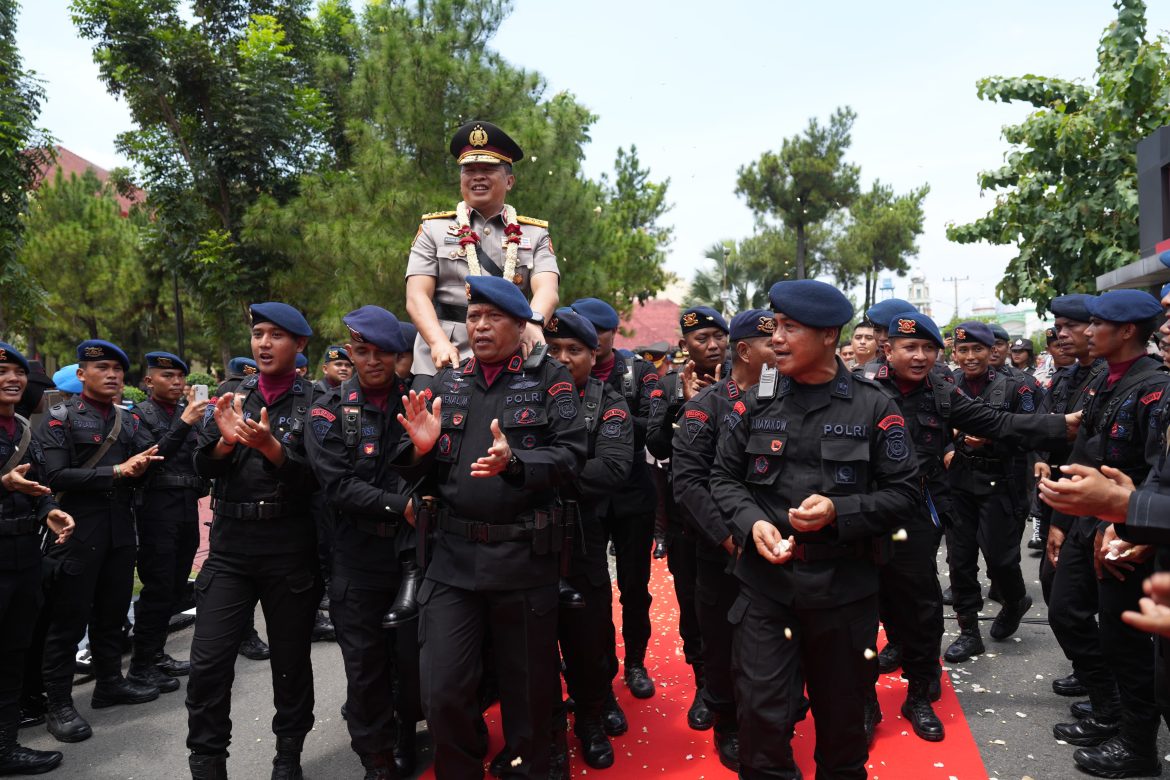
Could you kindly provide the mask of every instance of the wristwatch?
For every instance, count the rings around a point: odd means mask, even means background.
[[[534,312],[532,316],[528,321],[539,326],[543,328],[545,324],[545,318],[543,314],[539,312]]]

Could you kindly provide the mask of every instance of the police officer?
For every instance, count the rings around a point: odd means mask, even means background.
[[[719,381],[726,357],[728,325],[720,314],[709,307],[700,306],[683,311],[680,320],[682,336],[678,346],[688,352],[689,360],[683,370],[665,375],[652,395],[647,433],[647,448],[656,459],[665,460],[671,459],[675,425],[683,404],[704,387]],[[695,679],[695,695],[688,713],[688,725],[694,730],[705,730],[712,727],[712,718],[702,695],[704,680],[702,653],[702,637],[696,613],[695,590],[697,562],[696,537],[684,522],[668,478],[664,501],[667,524],[668,567],[673,577],[676,596],[679,606],[679,633],[683,641],[684,658],[693,668]]]
[[[863,363],[858,361],[858,370],[870,379],[874,378],[879,368],[886,363],[886,353],[885,348],[889,340],[888,325],[894,315],[909,312],[917,312],[916,308],[907,301],[899,298],[888,298],[875,303],[866,310],[863,322],[870,324],[876,343],[876,353],[870,360]]]
[[[406,269],[407,310],[419,332],[414,351],[414,375],[431,376],[444,367],[457,365],[471,353],[465,326],[467,276],[490,275],[513,283],[528,297],[541,322],[552,313],[558,302],[559,272],[546,221],[518,215],[505,201],[515,182],[512,165],[524,157],[521,147],[500,128],[487,121],[472,121],[455,130],[449,149],[460,168],[460,190],[462,199],[455,210],[425,214],[413,242]],[[527,350],[541,340],[541,326],[532,322],[523,335]],[[428,380],[418,379],[415,385],[424,386]]]
[[[772,343],[781,377],[774,389],[761,385],[745,394],[742,412],[733,407],[720,436],[710,492],[736,527],[744,549],[734,568],[742,589],[727,617],[734,626],[733,669],[740,730],[740,778],[798,776],[790,743],[802,688],[806,685],[816,726],[817,773],[840,778],[865,778],[868,755],[863,714],[876,671],[874,656],[878,619],[878,557],[896,523],[913,511],[917,496],[916,467],[903,420],[894,403],[873,383],[846,370],[834,355],[841,328],[852,318],[853,307],[838,289],[816,280],[778,282],[768,291],[776,322]]]
[[[880,610],[889,641],[881,656],[894,655],[909,681],[907,698],[901,710],[918,737],[932,742],[944,739],[944,726],[932,709],[931,702],[938,699],[943,612],[936,563],[943,526],[949,522],[954,510],[945,476],[944,457],[950,446],[950,430],[956,428],[1002,442],[1051,446],[1065,443],[1067,429],[1076,425],[1075,418],[1052,415],[1009,415],[968,398],[933,371],[944,339],[932,319],[915,311],[895,315],[889,324],[885,366],[878,370],[876,381],[894,398],[906,422],[919,464],[920,498],[913,513],[905,519],[891,558],[881,566]],[[878,720],[871,714],[878,703],[873,695],[867,725]]]
[[[622,630],[625,649],[625,681],[636,698],[648,698],[654,694],[654,681],[645,670],[645,654],[650,634],[649,608],[652,599],[649,592],[650,562],[649,551],[657,502],[656,488],[645,455],[645,441],[652,393],[658,387],[659,377],[652,364],[647,360],[622,357],[613,346],[619,323],[617,311],[607,303],[595,298],[582,298],[573,302],[569,308],[588,319],[595,329],[599,346],[591,374],[623,397],[632,416],[634,436],[632,462],[628,477],[618,489],[600,494],[594,510],[614,545],[618,586],[622,608]],[[608,735],[615,736],[625,733],[629,726],[611,688],[606,700],[604,722]],[[616,647],[612,652],[616,660]]]
[[[503,778],[545,777],[550,764],[549,726],[558,694],[555,611],[558,604],[558,515],[555,509],[556,489],[574,480],[585,462],[586,436],[576,391],[566,368],[550,358],[526,364],[520,347],[532,310],[518,286],[500,277],[470,276],[467,326],[474,355],[457,366],[448,366],[435,376],[426,394],[412,394],[404,427],[415,439],[416,468],[430,479],[439,501],[431,562],[419,595],[422,693],[424,708],[435,746],[435,771],[439,780],[481,779],[487,739],[477,730],[480,714],[476,692],[482,675],[481,646],[489,622],[500,688],[506,752],[515,757],[503,767]],[[434,398],[433,410],[426,411],[426,398]]]
[[[729,325],[733,364],[729,375],[701,391],[684,404],[674,436],[671,465],[675,499],[697,540],[696,612],[702,636],[702,652],[705,680],[701,694],[713,720],[715,745],[720,761],[732,771],[738,771],[738,731],[731,665],[733,628],[726,617],[739,592],[739,582],[730,571],[739,549],[733,528],[710,493],[709,482],[718,442],[725,423],[749,390],[758,383],[762,369],[774,361],[771,339],[776,323],[770,311],[756,308],[736,315]]]
[[[381,620],[399,589],[398,538],[404,528],[409,496],[396,471],[388,466],[404,433],[397,420],[402,393],[394,370],[398,355],[410,348],[404,340],[396,316],[380,307],[369,305],[348,313],[343,319],[351,336],[345,352],[355,362],[356,374],[317,401],[310,414],[309,453],[325,499],[336,517],[330,590],[330,609],[347,674],[346,721],[353,749],[366,769],[366,780],[383,780],[412,772],[413,766],[398,766],[393,752],[401,731],[414,731],[414,718],[395,717],[408,708],[402,700],[395,702],[394,668],[417,687],[417,666],[404,671],[396,660],[397,636],[382,629]],[[397,686],[404,695],[408,685]]]
[[[1135,608],[1142,595],[1141,581],[1152,571],[1154,549],[1146,544],[1125,551],[1124,567],[1114,563],[1121,549],[1108,559],[1101,556],[1117,536],[1113,527],[1090,516],[1074,517],[1055,512],[1052,526],[1065,532],[1058,550],[1048,620],[1080,683],[1088,689],[1093,715],[1053,727],[1057,738],[1089,749],[1075,755],[1077,766],[1096,776],[1117,776],[1118,770],[1136,774],[1136,767],[1150,772],[1159,763],[1156,744],[1159,714],[1153,695],[1154,671],[1150,636],[1121,622],[1122,611]],[[1161,307],[1153,296],[1138,290],[1117,290],[1085,301],[1091,320],[1086,332],[1091,356],[1105,359],[1109,369],[1094,381],[1084,408],[1084,421],[1068,462],[1095,468],[1105,466],[1125,474],[1134,484],[1143,481],[1160,450],[1161,419],[1155,410],[1170,380],[1161,369],[1161,361],[1144,349],[1161,316]]]
[[[137,567],[142,589],[134,605],[135,617],[133,652],[128,678],[136,682],[153,685],[166,693],[179,689],[177,677],[189,674],[189,662],[177,661],[164,652],[169,621],[175,606],[183,597],[199,542],[198,500],[207,493],[207,483],[195,473],[192,457],[197,437],[193,426],[203,418],[208,401],[194,401],[193,388],[186,387],[187,364],[175,354],[159,351],[145,354],[147,370],[145,381],[151,395],[134,409],[165,460],[150,471],[138,494],[137,506],[139,551]]]
[[[345,381],[351,377],[354,369],[353,364],[346,349],[339,345],[329,345],[323,353],[322,368],[322,377],[315,382],[316,389],[323,394],[338,387]]]
[[[630,484],[629,475],[634,458],[635,419],[621,393],[607,380],[596,376],[600,339],[592,321],[573,308],[560,308],[546,326],[545,335],[550,354],[569,370],[582,404],[582,410],[589,441],[587,460],[578,480],[562,494],[577,501],[578,514],[567,574],[567,584],[584,598],[580,609],[560,609],[558,631],[568,690],[575,703],[575,733],[581,743],[581,757],[590,768],[601,769],[614,765],[614,753],[602,720],[603,710],[613,698],[612,682],[617,670],[611,589],[606,552],[606,530],[597,508],[613,504],[613,496]],[[645,557],[648,544],[642,544],[641,553]]]
[[[32,640],[38,612],[42,604],[40,530],[43,526],[55,539],[55,544],[64,544],[74,530],[74,519],[57,507],[49,488],[43,485],[45,460],[39,444],[32,438],[29,422],[14,411],[28,388],[29,362],[10,344],[0,342],[0,775],[37,774],[50,771],[60,764],[63,757],[60,752],[29,749],[18,744],[17,733],[21,718],[19,703],[26,653]]]
[[[78,376],[84,386],[81,394],[51,408],[35,434],[44,452],[47,483],[58,495],[62,508],[75,518],[77,529],[65,544],[52,546],[46,553],[57,576],[39,622],[45,633],[41,672],[48,701],[47,728],[61,742],[80,742],[93,734],[90,726],[74,709],[71,694],[76,648],[88,628],[96,682],[92,703],[93,708],[151,701],[160,695],[157,687],[126,680],[121,675],[122,628],[132,591],[136,544],[131,503],[132,486],[153,462],[162,460],[137,416],[116,405],[130,361],[121,349],[107,341],[89,340],[77,346]]]
[[[302,353],[298,353],[295,359],[294,367],[296,375],[299,377],[307,377],[309,362],[307,356]]]
[[[1034,377],[1036,373],[1034,346],[1030,339],[1018,338],[1011,342],[1009,349],[1011,364],[1014,368]]]
[[[313,726],[313,681],[309,639],[321,591],[314,525],[308,502],[317,485],[307,462],[304,441],[312,399],[312,384],[295,374],[295,359],[313,332],[299,311],[282,302],[251,304],[251,347],[260,372],[242,381],[236,391],[219,397],[200,428],[195,460],[196,472],[215,481],[210,551],[196,581],[197,610],[187,694],[189,763],[195,779],[225,777],[230,733],[231,686],[237,649],[259,600],[264,609],[271,646],[276,750],[272,778],[301,778],[300,757],[304,736]]]

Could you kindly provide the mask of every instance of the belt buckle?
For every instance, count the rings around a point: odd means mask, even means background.
[[[480,522],[473,525],[472,540],[478,543],[487,543],[489,534],[489,525],[486,523]]]
[[[803,562],[807,561],[807,553],[806,555],[807,545],[803,543],[797,543],[793,545],[792,552],[792,559]]]

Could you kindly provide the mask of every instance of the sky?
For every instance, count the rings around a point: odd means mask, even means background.
[[[702,253],[713,244],[753,233],[753,215],[734,191],[737,170],[803,130],[812,116],[824,123],[837,106],[850,105],[857,113],[848,160],[861,167],[863,189],[879,178],[901,194],[926,182],[925,227],[912,268],[927,277],[935,319],[949,321],[956,300],[963,315],[980,299],[990,299],[1013,251],[1010,247],[960,246],[945,239],[946,224],[972,221],[988,211],[995,196],[979,192],[977,173],[1001,165],[1007,150],[1000,128],[1026,118],[1029,107],[980,101],[975,86],[980,77],[1032,75],[1091,80],[1100,34],[1116,13],[1106,0],[983,0],[979,3],[792,1],[596,0],[587,4],[550,0],[516,0],[492,44],[512,63],[544,75],[548,97],[566,90],[597,115],[584,166],[591,177],[611,169],[618,148],[634,145],[654,180],[670,179],[668,223],[675,229],[666,268],[684,279],[706,262]],[[70,21],[67,0],[23,2],[17,37],[26,66],[42,78],[48,96],[39,120],[64,146],[103,167],[128,164],[114,149],[114,136],[132,126],[127,110],[100,84],[88,41],[80,39]],[[1151,35],[1170,29],[1170,3],[1153,3],[1146,13]],[[906,298],[908,278],[895,278],[895,294]],[[556,214],[539,214],[551,222],[555,237]]]

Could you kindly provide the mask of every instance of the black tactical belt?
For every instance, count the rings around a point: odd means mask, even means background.
[[[233,519],[252,519],[261,520],[276,519],[293,515],[304,514],[304,510],[296,512],[295,505],[284,502],[270,502],[240,503],[224,501],[216,501],[212,507],[215,515]]]
[[[509,541],[531,540],[533,533],[532,526],[514,523],[500,524],[466,521],[451,517],[444,509],[439,516],[438,527],[444,531],[477,543],[491,543]]]
[[[467,315],[467,307],[463,306],[437,302],[433,303],[438,319],[451,322],[460,323],[465,323]]]
[[[864,558],[870,556],[870,546],[859,543],[855,543],[851,545],[839,545],[819,543],[796,543],[791,554],[795,560],[810,562],[848,558]]]
[[[6,518],[0,519],[0,536],[14,536],[31,534],[37,532],[40,527],[40,523],[34,515],[30,515],[20,518]]]
[[[395,536],[398,531],[398,524],[395,522],[381,522],[347,518],[350,523],[357,529],[368,534],[384,538]]]
[[[151,478],[147,486],[148,490],[158,489],[181,488],[188,488],[201,491],[206,488],[206,483],[202,478],[192,475],[181,475],[159,474]]]
[[[986,473],[1005,474],[1008,464],[1003,460],[970,455],[956,450],[956,456],[961,458],[966,461],[969,465]]]

